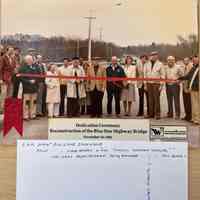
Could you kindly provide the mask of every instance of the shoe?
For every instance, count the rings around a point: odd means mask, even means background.
[[[35,116],[39,117],[43,117],[43,114],[41,113],[39,113]]]
[[[149,119],[154,118],[154,116],[150,116],[148,115],[144,117],[146,118],[144,119]]]
[[[160,120],[162,118],[160,116],[156,116],[155,118],[156,120]]]
[[[191,118],[186,118],[186,121],[190,122],[191,120]]]
[[[37,117],[33,117],[33,118],[30,119],[32,120],[41,120]]]
[[[121,118],[120,114],[116,114],[117,119],[118,118]]]
[[[186,121],[191,121],[192,120],[191,117],[186,116],[183,118],[180,119]]]
[[[131,116],[131,112],[128,112],[127,115],[129,118]]]
[[[166,118],[173,118],[173,115],[167,115]]]
[[[176,115],[175,120],[180,120],[180,118],[181,117],[177,116]]]
[[[135,116],[140,117],[144,116],[144,114],[139,113]]]
[[[183,117],[185,118],[181,118],[181,120],[187,121],[187,117]]]
[[[196,125],[200,125],[200,123],[197,121],[192,122]]]

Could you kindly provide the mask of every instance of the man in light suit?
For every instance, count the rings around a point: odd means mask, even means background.
[[[147,117],[147,118],[151,118],[160,119],[161,114],[160,105],[160,94],[163,88],[164,84],[160,81],[145,81],[145,88],[148,92],[149,96],[149,114]],[[165,70],[163,65],[159,60],[158,52],[152,52],[150,55],[150,61],[145,64],[144,71],[144,78],[163,79],[165,79]]]
[[[80,99],[86,97],[86,93],[85,89],[84,80],[76,79],[71,79],[67,81],[67,111],[68,117],[76,117],[80,116]],[[85,75],[85,73],[83,67],[80,66],[79,59],[78,57],[74,57],[73,60],[73,64],[67,68],[67,72],[66,75],[72,77],[84,77]]]
[[[88,80],[87,83],[87,88],[90,93],[91,101],[91,118],[96,117],[100,118],[102,115],[102,102],[104,94],[106,87],[106,80]],[[88,69],[87,72],[87,76],[90,77],[106,77],[106,71],[105,67],[101,66],[97,63],[93,63]]]

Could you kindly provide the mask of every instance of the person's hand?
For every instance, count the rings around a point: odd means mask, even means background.
[[[30,80],[30,83],[34,84],[36,81],[34,80]]]
[[[80,80],[76,80],[75,83],[80,84]]]
[[[3,80],[0,80],[0,85],[2,85],[3,84]]]
[[[105,88],[102,88],[101,91],[103,94],[105,92]]]
[[[161,92],[163,88],[163,85],[160,85],[159,90]]]
[[[128,86],[128,82],[127,81],[123,81],[123,84],[125,88]]]
[[[144,84],[144,90],[147,91],[147,86],[148,85]]]

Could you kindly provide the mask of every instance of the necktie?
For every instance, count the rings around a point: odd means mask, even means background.
[[[79,92],[78,83],[77,82],[75,83],[76,87],[76,91],[77,99],[79,99]],[[77,77],[77,72],[75,70],[75,77]]]

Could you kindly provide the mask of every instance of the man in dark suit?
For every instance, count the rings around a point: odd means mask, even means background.
[[[107,84],[107,92],[108,98],[107,109],[108,115],[111,115],[112,113],[112,102],[114,96],[115,102],[115,108],[116,116],[119,117],[120,115],[120,104],[121,92],[124,85],[123,86],[123,81],[119,80],[121,81],[108,81]],[[109,79],[110,76],[110,78],[114,77],[115,78],[121,78],[126,77],[125,73],[123,69],[118,63],[117,57],[115,56],[113,56],[111,65],[108,66],[106,70],[106,74]]]

